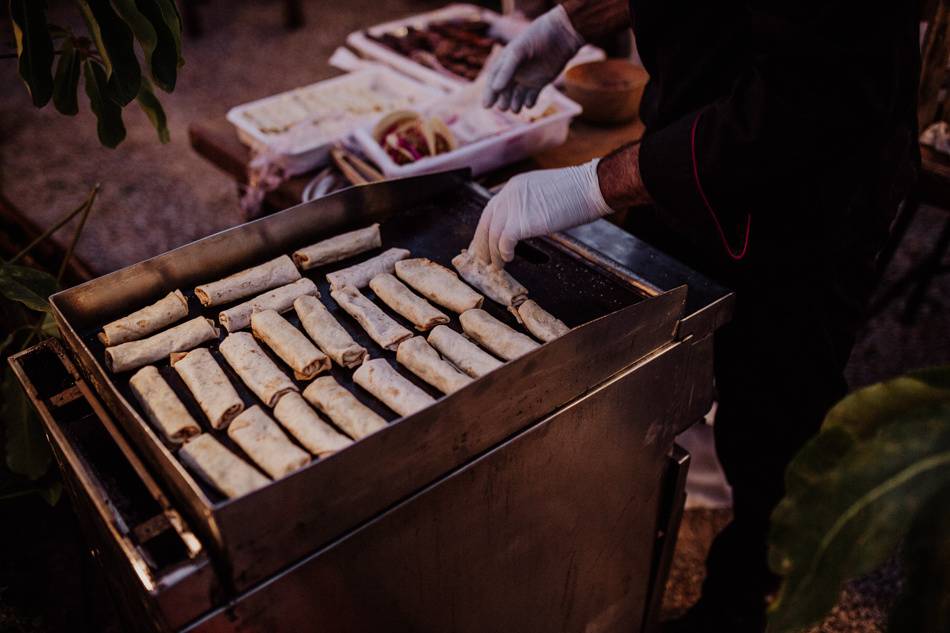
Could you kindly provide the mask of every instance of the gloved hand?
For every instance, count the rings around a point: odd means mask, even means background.
[[[559,5],[538,18],[507,45],[489,68],[483,103],[485,107],[490,107],[497,102],[498,109],[519,112],[522,106],[529,107],[534,105],[541,90],[558,76],[566,64],[584,44],[583,38],[573,27],[564,8]]]
[[[483,261],[500,268],[513,259],[515,246],[522,239],[544,235],[590,222],[613,212],[602,196],[597,174],[598,158],[588,163],[573,167],[528,172],[512,178],[497,195],[490,200],[480,218],[470,249]]]

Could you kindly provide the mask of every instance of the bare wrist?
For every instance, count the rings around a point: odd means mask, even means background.
[[[618,210],[636,206],[650,204],[652,199],[644,184],[640,173],[639,162],[639,155],[640,147],[639,143],[633,143],[619,148],[600,161],[597,168],[597,175],[602,195],[607,204],[613,209]]]

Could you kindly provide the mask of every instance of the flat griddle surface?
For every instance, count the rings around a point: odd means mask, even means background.
[[[427,257],[453,270],[450,260],[469,244],[486,199],[470,186],[459,186],[427,202],[394,215],[380,224],[383,247],[337,263],[301,272],[318,285],[323,303],[358,343],[368,349],[371,358],[383,357],[403,375],[436,399],[442,394],[396,363],[396,352],[384,350],[371,340],[359,324],[332,300],[325,274],[355,264],[392,247],[408,248],[412,257]],[[545,240],[530,240],[518,246],[514,260],[506,269],[529,290],[529,296],[572,328],[643,300],[631,286]],[[209,432],[232,451],[253,463],[223,430],[213,430],[189,391],[168,361],[157,363],[161,373],[181,399],[205,432]],[[352,381],[353,371],[339,367],[334,362],[330,373],[362,402],[391,422],[400,417]],[[219,341],[206,343],[248,407],[258,404],[271,413],[244,384],[217,349]],[[217,321],[219,312],[253,297],[210,308],[202,307],[194,294],[194,287],[182,290],[188,301],[190,319],[200,315]],[[105,368],[104,347],[97,337],[104,322],[92,329],[80,330],[79,334],[97,361]],[[486,298],[483,308],[499,320],[522,332],[527,332],[504,307]],[[147,419],[127,384],[134,371],[111,375],[118,390],[136,408],[143,419]],[[424,336],[406,320],[392,311],[368,287],[360,290],[390,316],[410,330]],[[214,503],[223,501],[224,497],[196,476],[198,484]],[[261,342],[261,347],[292,378],[292,371]],[[440,307],[451,319],[449,327],[461,332],[458,315]],[[291,310],[283,315],[297,328],[303,330],[295,312]],[[154,301],[175,288],[168,288],[150,300]],[[296,381],[302,392],[308,382]],[[314,241],[309,239],[296,246],[302,247]],[[222,327],[220,340],[228,333]],[[168,448],[174,451],[176,446],[168,443]]]

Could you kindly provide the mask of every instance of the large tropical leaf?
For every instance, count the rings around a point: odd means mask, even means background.
[[[47,298],[58,290],[58,285],[55,278],[45,272],[29,267],[8,264],[0,262],[0,294],[9,299],[21,303],[32,310],[48,312],[49,308]]]
[[[950,483],[950,369],[922,372],[856,392],[834,407],[819,435],[807,445],[789,467],[787,495],[773,514],[770,541],[770,566],[785,579],[770,614],[769,631],[793,632],[819,620],[835,605],[844,580],[870,571],[891,556],[921,508]]]
[[[936,495],[919,514],[909,532],[903,548],[902,557],[904,561],[905,579],[901,593],[892,610],[888,629],[890,633],[928,633],[940,631],[950,631],[950,487],[940,494]]]
[[[47,9],[45,0],[9,0],[9,10],[16,42],[18,61],[18,73],[28,88],[34,105],[42,108],[50,99],[53,93],[53,79],[51,69],[53,58],[53,46],[47,23]]]
[[[915,371],[903,376],[863,388],[848,395],[829,411],[818,435],[796,455],[786,474],[787,494],[794,494],[800,486],[810,487],[829,470],[835,468],[842,457],[884,426],[898,420],[901,414],[915,407],[929,403],[950,401],[950,368],[941,367]]]
[[[126,132],[122,118],[122,107],[110,98],[108,92],[108,81],[103,67],[97,62],[87,58],[83,65],[83,71],[85,83],[85,90],[90,102],[90,106],[97,119],[97,131],[100,142],[106,147],[114,148],[124,140]]]
[[[8,367],[5,371],[0,390],[2,401],[0,405],[0,418],[5,426],[5,434],[6,464],[10,471],[33,480],[38,479],[47,472],[51,458],[51,453],[39,421],[31,405],[12,370]]]
[[[145,113],[156,130],[161,143],[168,143],[170,139],[166,116],[161,104],[152,90],[150,84],[151,83],[144,79],[136,102]]]
[[[141,13],[147,20],[156,35],[155,46],[148,60],[152,78],[161,89],[170,93],[175,87],[180,58],[180,25],[176,19],[167,20],[163,9],[161,0],[136,0],[135,4]],[[123,0],[128,3],[133,0]]]
[[[108,90],[102,92],[103,96],[107,94],[122,106],[127,105],[137,96],[141,81],[141,73],[135,52],[133,33],[125,21],[121,19],[107,0],[77,0],[104,64],[104,73],[107,79]]]
[[[54,105],[61,114],[72,116],[78,112],[77,93],[81,62],[71,40],[67,38],[64,41],[57,64],[54,78],[53,99]]]

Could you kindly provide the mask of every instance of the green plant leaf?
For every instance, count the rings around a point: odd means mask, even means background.
[[[41,332],[45,337],[61,338],[59,327],[51,313],[47,312],[44,316],[41,326]]]
[[[108,94],[118,103],[123,106],[131,102],[138,93],[142,77],[134,47],[133,33],[125,21],[120,18],[107,0],[77,0],[91,34],[104,63],[104,73],[108,81],[108,91],[101,91],[103,95]]]
[[[175,1],[176,0],[155,0],[160,9],[162,18],[166,25],[173,39],[177,60],[177,66],[180,67],[184,65],[185,61],[182,55],[182,34],[183,24],[180,12]]]
[[[10,471],[33,480],[39,479],[47,472],[51,459],[51,453],[40,423],[26,395],[23,391],[12,369],[7,367],[0,390],[4,399],[0,407],[0,417],[6,424],[6,464]]]
[[[98,62],[88,59],[83,64],[83,71],[85,82],[85,90],[90,102],[90,106],[97,118],[97,131],[100,142],[106,147],[115,148],[125,139],[126,132],[122,118],[122,111],[120,106],[108,96],[108,82],[103,68]]]
[[[139,93],[137,100],[138,105],[148,117],[153,126],[156,130],[161,143],[168,143],[170,139],[166,116],[161,104],[152,90],[147,80],[143,80],[142,86]]]
[[[172,92],[176,84],[180,53],[180,32],[176,34],[172,28],[179,24],[173,19],[170,25],[166,19],[161,4],[161,0],[136,0],[135,4],[141,12],[146,17],[156,36],[156,43],[153,54],[148,58],[151,75],[156,85],[166,92]],[[133,0],[124,0],[130,2]]]
[[[61,497],[63,488],[61,481],[57,479],[51,482],[46,486],[39,488],[37,492],[46,502],[48,505],[53,506],[57,505]]]
[[[9,299],[20,303],[33,310],[45,312],[49,311],[48,297],[59,289],[55,278],[45,272],[29,267],[0,263],[0,294]]]
[[[80,71],[80,62],[79,57],[71,41],[67,38],[63,44],[57,64],[54,78],[53,99],[54,105],[61,114],[72,116],[78,112],[77,94]]]
[[[772,570],[783,576],[783,585],[769,613],[769,632],[777,633],[795,632],[821,619],[835,605],[843,582],[873,569],[890,557],[921,507],[950,483],[950,392],[943,390],[947,369],[871,387],[843,400],[829,415],[829,423],[789,466],[789,478],[797,481],[772,515],[769,558]],[[819,439],[827,433],[835,434],[835,441]],[[819,455],[820,448],[827,448],[831,455]],[[795,472],[799,468],[807,469],[806,474]],[[799,460],[803,453],[810,459]]]
[[[43,107],[50,99],[53,93],[53,79],[51,70],[53,58],[53,44],[47,24],[47,6],[45,0],[9,0],[9,10],[16,42],[18,61],[18,72],[30,93],[34,106]]]
[[[904,563],[905,579],[901,592],[890,614],[888,633],[929,633],[937,631],[950,631],[950,547],[950,487],[934,497],[918,515],[907,536],[902,553]]]
[[[950,401],[950,367],[938,367],[911,372],[902,376],[857,390],[844,398],[829,411],[823,423],[820,433],[797,454],[786,473],[786,488],[788,494],[793,494],[801,487],[811,486],[829,470],[834,468],[845,454],[884,426],[898,420],[900,414],[909,409],[929,403]]]

